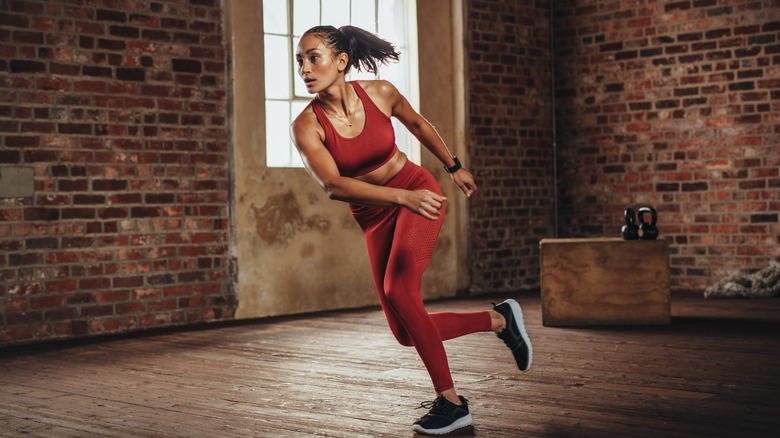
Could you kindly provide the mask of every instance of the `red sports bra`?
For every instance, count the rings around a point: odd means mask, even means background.
[[[366,174],[380,167],[393,157],[397,148],[395,144],[395,135],[391,120],[378,108],[357,81],[350,81],[358,96],[362,102],[365,114],[365,127],[356,137],[348,138],[341,136],[335,129],[315,97],[310,104],[325,132],[325,145],[333,157],[342,176],[349,177],[354,177]]]

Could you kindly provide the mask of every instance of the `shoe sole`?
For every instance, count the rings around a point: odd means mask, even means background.
[[[451,424],[443,428],[437,429],[425,429],[417,424],[412,427],[413,431],[425,435],[431,435],[442,436],[454,433],[460,433],[464,431],[462,429],[471,427],[472,423],[472,418],[470,414],[468,414],[460,418]]]
[[[528,361],[527,365],[524,369],[518,365],[520,370],[524,372],[531,368],[530,367],[532,362],[532,347],[531,343],[524,326],[524,321],[521,308],[519,304],[513,299],[508,299],[503,303],[507,303],[512,311],[513,316],[525,345],[528,347]]]

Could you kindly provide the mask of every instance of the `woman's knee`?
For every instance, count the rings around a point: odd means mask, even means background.
[[[400,345],[408,347],[415,346],[409,334],[404,327],[401,321],[393,320],[389,320],[389,324],[391,331],[396,339]]]
[[[403,334],[399,333],[394,333],[396,339],[399,343],[401,345],[406,347],[410,347],[414,346],[414,343],[411,338],[408,334],[404,332]]]

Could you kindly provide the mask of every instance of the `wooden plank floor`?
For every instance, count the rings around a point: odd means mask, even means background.
[[[409,426],[425,411],[415,409],[421,401],[433,398],[429,379],[413,349],[397,346],[379,308],[218,325],[196,330],[172,330],[129,337],[0,349],[0,436],[59,437],[281,437],[322,436],[344,437],[413,436]],[[523,307],[534,348],[534,365],[528,373],[517,372],[509,352],[492,333],[476,334],[446,343],[457,387],[471,402],[475,435],[497,437],[540,437],[777,436],[780,429],[780,300],[707,301],[697,295],[673,295],[672,326],[573,328],[542,327],[539,296],[530,294],[516,297]],[[428,311],[478,311],[504,296],[429,302]]]

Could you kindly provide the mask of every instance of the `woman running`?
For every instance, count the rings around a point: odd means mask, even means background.
[[[512,351],[519,368],[525,372],[530,366],[532,358],[531,345],[525,330],[520,306],[511,298],[487,311],[468,313],[427,313],[423,305],[421,290],[422,275],[432,255],[445,211],[446,198],[431,173],[410,161],[396,146],[391,117],[395,117],[439,160],[466,197],[472,196],[477,190],[474,178],[449,151],[433,127],[416,112],[392,84],[384,80],[346,81],[346,75],[352,67],[376,73],[379,64],[398,60],[400,54],[393,45],[375,35],[356,27],[317,26],[307,31],[300,40],[296,54],[298,72],[309,93],[317,95],[291,125],[291,135],[307,170],[331,199],[349,203],[353,216],[364,232],[372,271],[380,302],[395,338],[403,345],[415,347],[432,380],[437,397],[427,414],[414,424],[413,431],[425,434],[445,434],[470,426],[472,421],[467,400],[456,393],[442,341],[477,332],[495,331]]]

